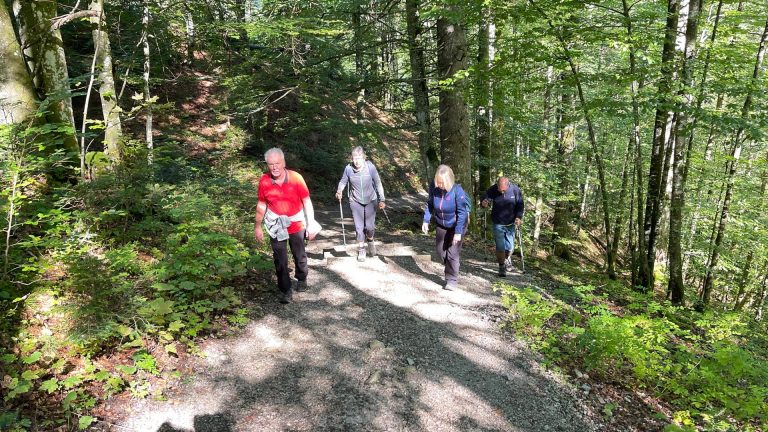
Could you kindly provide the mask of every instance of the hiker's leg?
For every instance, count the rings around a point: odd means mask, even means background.
[[[458,280],[460,263],[460,254],[463,243],[463,234],[462,239],[455,244],[453,244],[453,239],[455,231],[453,228],[447,231],[445,238],[445,245],[447,246],[445,264],[445,277],[446,283],[456,286],[458,284]]]
[[[288,265],[288,255],[287,251],[288,245],[288,240],[278,241],[275,239],[271,239],[271,245],[273,252],[273,257],[279,290],[284,294],[289,293],[291,289],[291,283]]]
[[[350,200],[350,207],[352,211],[356,234],[356,239],[360,247],[364,246],[365,234],[364,236],[365,221],[364,214],[365,210],[365,206],[362,205],[354,200]]]
[[[493,224],[493,231],[495,243],[496,258],[498,264],[504,264],[506,246],[505,241],[505,233],[503,225]]]
[[[306,280],[308,272],[307,257],[304,240],[305,236],[305,230],[302,230],[289,236],[289,241],[295,266],[295,276],[297,280],[302,281]]]
[[[437,225],[435,231],[435,250],[439,260],[444,264],[446,255],[445,239],[447,230],[439,225]]]
[[[375,232],[376,206],[376,202],[371,202],[365,206],[365,233],[367,240],[372,240],[374,236]]]

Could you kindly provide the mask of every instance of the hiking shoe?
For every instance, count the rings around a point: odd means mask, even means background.
[[[504,264],[499,264],[498,269],[498,276],[501,277],[506,277],[507,275],[506,263],[502,263]]]
[[[448,291],[452,291],[458,288],[458,283],[454,281],[450,282],[447,282],[443,287],[443,289]]]
[[[372,257],[375,257],[377,254],[377,252],[374,240],[372,239],[371,238],[368,242],[368,255]]]
[[[308,286],[306,282],[306,280],[297,280],[295,285],[295,289],[294,290],[298,292],[304,292],[308,290]]]
[[[292,299],[292,291],[288,291],[283,293],[281,293],[280,300],[279,300],[281,304],[287,304],[291,303]]]
[[[362,247],[358,249],[357,261],[361,262],[365,261],[366,257],[366,251],[365,247]]]
[[[513,269],[511,254],[510,256],[506,258],[504,264],[506,271],[512,271]]]

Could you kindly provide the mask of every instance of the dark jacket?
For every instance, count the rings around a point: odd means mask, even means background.
[[[455,184],[450,191],[445,191],[431,184],[429,190],[427,205],[425,207],[423,222],[428,223],[434,215],[436,223],[446,228],[455,228],[457,233],[463,233],[466,227],[471,207],[471,202],[463,189],[459,184]]]
[[[492,223],[499,225],[508,225],[513,224],[516,217],[522,220],[524,213],[524,200],[520,189],[517,184],[510,183],[508,189],[503,193],[500,192],[497,184],[492,185],[485,193],[482,199],[487,199],[493,202],[492,213]]]
[[[338,185],[337,191],[342,192],[345,186],[349,186],[350,198],[361,204],[366,205],[374,201],[378,198],[379,202],[385,201],[383,186],[376,168],[370,161],[365,161],[365,164],[359,170],[355,170],[351,165],[347,165]]]

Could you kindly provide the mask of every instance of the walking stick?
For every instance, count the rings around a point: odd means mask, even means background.
[[[386,211],[386,208],[382,208],[384,214],[387,220],[389,225],[391,225],[391,222]]]
[[[345,247],[347,245],[346,240],[345,231],[344,218],[343,214],[342,203],[340,199],[339,202],[340,215],[341,223],[342,227],[343,241]]]
[[[519,245],[521,257],[521,272],[525,272],[524,260],[523,243],[523,239],[521,230],[519,226],[518,226],[516,230],[518,234]]]

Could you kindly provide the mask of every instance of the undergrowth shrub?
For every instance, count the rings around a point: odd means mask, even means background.
[[[670,423],[669,430],[694,430],[697,424],[708,430],[754,430],[768,426],[768,360],[751,348],[748,317],[737,313],[718,313],[694,314],[688,310],[658,303],[650,295],[626,291],[622,309],[610,308],[607,299],[619,297],[622,293],[613,286],[608,294],[597,294],[593,286],[559,287],[550,295],[535,287],[521,289],[498,283],[496,289],[502,291],[502,303],[509,311],[506,324],[556,363],[581,364],[596,375],[620,380],[629,386],[639,386],[666,400],[679,409],[672,418],[679,426]]]

